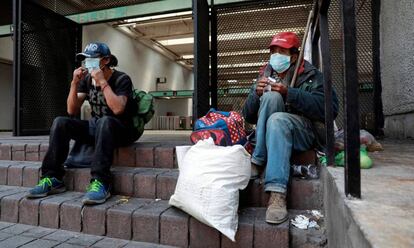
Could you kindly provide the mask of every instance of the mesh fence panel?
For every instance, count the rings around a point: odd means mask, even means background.
[[[23,135],[28,134],[38,134],[48,132],[54,118],[59,115],[66,115],[66,99],[69,91],[69,83],[72,78],[72,74],[75,64],[75,56],[76,52],[82,49],[78,46],[81,44],[78,26],[65,18],[56,14],[28,1],[22,1],[22,15],[20,65],[20,129]]]
[[[312,1],[301,1],[281,1],[270,3],[262,3],[251,5],[219,9],[217,9],[217,35],[218,42],[217,46],[218,58],[218,108],[227,111],[231,110],[240,111],[246,98],[253,80],[257,77],[259,69],[269,60],[269,52],[267,48],[271,40],[272,36],[279,32],[288,31],[296,32],[302,39],[309,12],[312,7]]]
[[[357,51],[358,69],[358,80],[360,88],[359,101],[360,99],[360,120],[361,128],[371,130],[375,129],[374,106],[373,76],[372,31],[372,18],[371,14],[372,10],[372,0],[357,0],[355,4],[356,8]],[[338,94],[340,103],[340,111],[338,116],[335,121],[339,127],[343,127],[343,120],[344,116],[343,107],[343,94],[344,90],[343,71],[342,39],[341,10],[340,1],[331,1],[330,8],[328,13],[330,45],[331,49],[332,75],[332,81]]]
[[[218,108],[226,111],[230,110],[241,111],[243,105],[253,80],[257,77],[259,69],[269,60],[269,52],[267,48],[273,34],[284,31],[294,31],[302,39],[308,15],[314,1],[279,1],[242,6],[217,8],[218,58]],[[372,129],[374,124],[373,73],[372,37],[371,0],[361,0],[356,3],[357,43],[357,49],[360,91],[360,102],[361,128]],[[331,1],[329,12],[329,30],[332,70],[332,81],[340,99],[340,112],[336,123],[342,128],[343,120],[343,92],[342,37],[340,1]]]
[[[118,7],[136,4],[148,2],[156,2],[151,0],[119,0],[115,1],[101,0],[80,0],[76,1],[70,0],[35,0],[35,2],[53,11],[62,15],[68,15],[91,11]]]
[[[130,5],[148,2],[153,2],[153,0],[118,0],[114,1],[110,0],[75,0],[77,1],[69,0],[37,0],[36,2],[41,5],[53,11],[62,15],[67,15],[74,14],[91,11],[117,7]]]

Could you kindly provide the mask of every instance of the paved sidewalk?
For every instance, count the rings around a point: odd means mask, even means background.
[[[59,230],[27,225],[4,222],[0,222],[0,248],[50,248],[54,247],[59,248],[82,248],[86,247],[105,248],[113,248],[117,247],[128,248],[166,248],[172,246],[167,246],[155,244],[130,241],[120,239],[116,239],[99,236],[83,234],[69,231]]]

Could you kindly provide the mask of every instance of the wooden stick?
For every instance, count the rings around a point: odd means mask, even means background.
[[[304,55],[304,49],[307,38],[312,20],[314,16],[314,12],[313,7],[308,17],[307,24],[306,26],[304,35],[301,46],[299,56],[296,62],[295,67],[294,74],[291,81],[290,86],[290,87],[294,87],[296,83],[298,71],[302,60]]]

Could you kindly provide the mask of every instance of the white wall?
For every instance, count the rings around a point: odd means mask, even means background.
[[[13,42],[11,38],[12,37],[2,37],[4,38],[0,38],[0,57],[1,59],[5,59],[11,61],[13,60]]]
[[[172,115],[183,116],[190,116],[191,114],[191,107],[189,110],[188,105],[192,105],[191,99],[156,99],[155,102],[155,110],[157,115],[159,116],[163,116],[167,115],[167,111],[172,113]]]
[[[414,138],[413,124],[414,118],[414,40],[414,2],[411,0],[396,0],[394,1],[381,1],[380,24],[380,55],[383,109],[385,117],[385,133],[388,137],[399,138]]]
[[[0,62],[0,130],[12,130],[13,124],[13,68],[12,64]],[[11,37],[4,37],[0,39],[0,60],[12,62],[13,60],[13,42]]]
[[[192,71],[187,69],[144,45],[136,41],[119,31],[106,24],[97,24],[93,25],[84,26],[83,31],[83,48],[88,42],[98,41],[106,43],[110,47],[111,51],[119,60],[119,64],[118,69],[127,73],[132,79],[135,87],[148,91],[156,91],[156,77],[167,77],[167,84],[162,86],[164,89],[166,87],[171,90],[188,90],[193,88],[193,75]]]
[[[13,65],[0,62],[0,130],[12,130],[13,126],[13,69]]]

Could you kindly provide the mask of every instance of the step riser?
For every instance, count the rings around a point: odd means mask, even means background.
[[[172,145],[166,145],[142,143],[136,143],[127,147],[123,147],[115,150],[114,155],[113,165],[123,167],[133,167],[156,168],[178,168],[176,160],[175,151],[176,144]],[[25,161],[42,161],[48,148],[48,144],[0,144],[0,160]]]
[[[251,208],[243,210],[240,214],[240,231],[236,237],[238,243],[233,243],[214,229],[203,224],[188,215],[169,206],[166,201],[158,201],[132,198],[126,204],[116,204],[120,197],[115,197],[105,206],[77,206],[77,199],[80,195],[76,193],[67,193],[57,196],[52,196],[39,200],[28,200],[21,197],[21,193],[5,194],[3,185],[0,195],[1,205],[0,212],[7,211],[1,215],[1,220],[24,224],[39,225],[44,227],[68,230],[116,238],[130,239],[140,241],[186,247],[268,247],[269,242],[265,240],[272,237],[274,247],[288,247],[289,241],[288,221],[278,226],[268,224],[264,222],[265,209],[259,209]],[[31,217],[38,222],[27,219],[29,212]],[[13,218],[5,217],[12,212]]]
[[[139,168],[132,169],[124,168],[113,168],[113,186],[112,190],[114,194],[143,198],[168,200],[174,192],[178,176],[178,170],[172,170],[149,169]],[[321,184],[319,180],[304,180],[293,178],[291,181],[288,193],[288,207],[291,209],[322,209]],[[39,163],[2,162],[0,165],[0,185],[32,187],[36,185],[38,181],[40,173],[40,167]],[[266,207],[268,202],[269,194],[263,191],[263,183],[258,179],[256,180],[251,180],[247,188],[240,193],[240,207]],[[68,190],[80,192],[84,192],[90,181],[90,169],[68,169],[65,178],[65,184]]]

